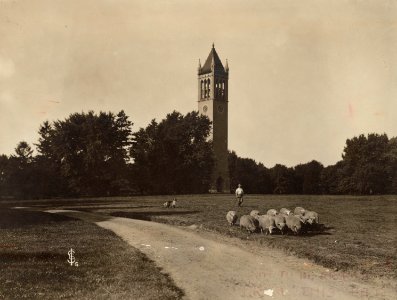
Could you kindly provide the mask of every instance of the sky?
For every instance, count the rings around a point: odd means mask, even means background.
[[[0,154],[12,154],[18,142],[24,140],[31,144],[37,143],[39,126],[46,120],[53,121],[66,118],[72,113],[93,110],[118,112],[123,109],[134,124],[133,131],[146,126],[153,119],[161,120],[174,109],[184,114],[197,108],[197,68],[199,59],[204,62],[210,51],[213,43],[223,63],[228,59],[229,67],[229,148],[242,157],[252,158],[270,168],[277,163],[292,166],[315,159],[327,166],[340,160],[346,140],[360,134],[385,133],[390,137],[397,136],[397,1],[249,0],[151,1],[119,0],[28,0],[22,1],[0,0]]]

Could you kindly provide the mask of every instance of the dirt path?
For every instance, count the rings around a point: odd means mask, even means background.
[[[160,266],[167,273],[171,275],[177,285],[185,291],[187,299],[368,299],[392,299],[393,295],[390,291],[378,290],[353,281],[340,274],[313,264],[308,261],[284,254],[280,251],[256,246],[237,239],[233,239],[206,232],[196,232],[195,228],[185,229],[160,223],[122,218],[111,218],[106,220],[100,215],[88,213],[55,210],[49,211],[65,214],[95,223],[100,226],[114,232],[134,247],[139,249]]]

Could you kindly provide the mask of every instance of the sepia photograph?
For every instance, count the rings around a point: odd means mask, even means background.
[[[130,299],[237,300],[242,299],[323,300],[397,300],[397,18],[397,0],[151,0],[0,0],[0,299]]]

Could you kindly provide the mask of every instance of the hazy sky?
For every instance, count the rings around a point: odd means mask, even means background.
[[[54,0],[30,0],[22,1],[0,0],[0,153],[11,154],[19,141],[36,142],[38,128],[44,120],[65,119],[71,113],[91,110],[119,112],[123,108],[134,123],[134,131],[147,125],[152,118],[161,119],[174,110],[184,113],[197,109],[197,67],[199,57],[203,63],[210,52],[212,41],[222,61],[228,59],[230,68],[229,91],[229,149],[236,151],[239,156],[252,158],[271,168],[276,162],[291,166],[315,159],[327,166],[340,160],[346,139],[362,133],[374,132],[397,136],[397,1],[279,1],[237,1],[223,0],[178,1]]]

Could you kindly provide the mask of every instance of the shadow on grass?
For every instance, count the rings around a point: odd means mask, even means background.
[[[116,210],[125,209],[134,209],[153,208],[158,208],[158,206],[124,206],[126,207],[120,206],[116,206],[96,205],[80,207],[81,206],[75,205],[77,206],[63,207],[62,208],[62,209],[69,210],[76,210],[88,212],[95,210],[102,209]]]
[[[6,251],[8,252],[1,252],[1,255],[2,263],[13,262],[11,263],[18,262],[22,262],[34,260],[46,261],[47,263],[51,258],[51,261],[57,258],[60,262],[61,261],[65,260],[65,255],[63,254],[51,252],[36,252],[14,251],[10,252]]]
[[[311,237],[319,235],[331,235],[333,234],[327,231],[334,229],[334,227],[323,225],[325,224],[318,224],[318,225],[312,228],[308,227],[310,228],[306,229],[308,231],[304,231],[301,235],[305,236],[306,237]]]
[[[162,216],[179,215],[196,214],[200,212],[200,211],[193,210],[189,211],[173,211],[167,210],[169,211],[158,211],[138,212],[126,212],[120,211],[111,213],[110,215],[116,217],[121,217],[133,219],[143,220],[148,221],[152,221],[152,217]]]
[[[273,229],[272,234],[265,235],[267,234],[261,232],[260,228],[257,227],[255,231],[249,234],[258,234],[261,236],[276,236],[283,237],[281,236],[293,238],[312,237],[320,235],[331,235],[333,234],[327,231],[334,229],[334,227],[330,227],[326,226],[323,224],[318,224],[316,227],[312,228],[307,228],[306,231],[302,231],[298,234],[296,234],[287,228],[283,233],[278,229]],[[245,229],[241,229],[242,233],[247,231]],[[238,228],[240,226],[237,224],[233,225]]]
[[[6,229],[17,228],[27,226],[33,226],[43,224],[47,224],[57,222],[64,222],[73,221],[74,219],[66,216],[55,214],[51,214],[43,212],[22,210],[23,209],[2,209],[0,212],[0,229]]]

